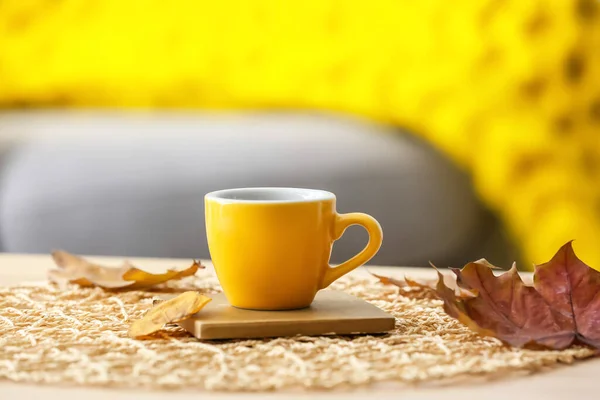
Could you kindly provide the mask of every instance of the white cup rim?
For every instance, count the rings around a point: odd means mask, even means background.
[[[289,203],[297,203],[316,202],[328,200],[335,200],[335,195],[327,191],[318,189],[279,187],[247,187],[239,188],[225,189],[211,192],[205,195],[204,199],[224,204],[266,204]]]

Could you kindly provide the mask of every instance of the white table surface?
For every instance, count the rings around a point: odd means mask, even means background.
[[[286,399],[290,398],[331,399],[359,399],[368,398],[385,399],[400,398],[404,400],[425,399],[464,400],[468,399],[495,400],[534,399],[538,398],[546,400],[570,398],[576,396],[582,399],[600,398],[600,357],[534,375],[511,378],[488,382],[475,382],[443,387],[427,386],[404,386],[394,383],[382,383],[352,391],[309,392],[239,393],[220,393],[197,391],[140,391],[75,387],[42,386],[0,381],[0,400],[25,400],[29,399],[60,400],[152,400],[156,399],[183,400],[228,399]],[[37,281],[46,280],[46,271],[54,265],[49,255],[34,255],[0,254],[0,286],[4,286],[29,281]],[[368,267],[373,272],[400,277],[406,275],[416,277],[434,276],[432,270],[417,268],[385,267]],[[189,260],[147,259],[133,259],[134,263],[150,271],[160,271],[167,267],[185,265]],[[111,265],[119,265],[123,258],[96,257],[92,259]],[[362,267],[352,273],[365,276],[368,272]],[[3,352],[0,348],[0,361]],[[203,263],[210,267],[210,263]]]

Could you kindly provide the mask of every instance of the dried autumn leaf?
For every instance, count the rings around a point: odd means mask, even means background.
[[[495,277],[488,265],[478,262],[468,264],[461,270],[453,270],[457,277],[457,283],[461,288],[478,292],[475,298],[460,298],[439,279],[436,290],[443,301],[446,312],[481,334],[496,337],[514,346],[536,345],[556,349],[563,349],[575,343],[582,343],[600,349],[600,273],[583,263],[574,253],[571,242],[562,247],[550,261],[535,268],[533,286],[525,286],[514,265],[507,273]]]
[[[193,291],[189,291],[181,294],[174,298],[158,303],[155,307],[151,308],[145,316],[141,319],[133,322],[128,332],[129,337],[136,338],[146,336],[159,330],[166,324],[181,321],[186,319],[198,312],[207,304],[212,300],[210,298]]]
[[[480,334],[495,337],[513,346],[522,347],[528,345],[559,349],[563,349],[575,343],[581,343],[600,349],[600,272],[591,268],[577,258],[570,242],[563,246],[549,262],[535,267],[532,287],[524,283],[514,264],[510,270],[497,276],[491,271],[497,268],[483,259],[468,264],[461,269],[452,269],[456,277],[456,282],[438,271],[437,284],[425,283],[405,278],[404,282],[395,279],[372,274],[385,284],[393,284],[400,287],[410,286],[433,290],[444,303],[444,308],[447,313]]]
[[[421,289],[436,294],[437,279],[416,279],[405,276],[403,280],[388,277],[369,272],[373,276],[379,279],[382,284],[389,285],[394,285],[401,288],[409,287]],[[455,290],[456,294],[462,297],[474,297],[476,293],[458,287],[456,283],[456,279],[449,275],[440,274],[447,286],[452,288]]]
[[[51,254],[59,269],[50,270],[48,274],[50,280],[60,285],[67,282],[74,283],[84,287],[97,286],[107,289],[126,289],[130,290],[146,288],[172,280],[178,280],[195,274],[197,270],[204,267],[196,261],[189,267],[183,270],[168,270],[164,273],[160,274],[154,274],[141,270],[126,262],[120,267],[108,267],[92,263],[83,258],[64,251],[56,251]]]
[[[370,274],[375,277],[378,278],[381,283],[385,285],[394,285],[398,287],[405,287],[409,285],[408,282],[407,282],[390,277],[379,275],[369,271]]]

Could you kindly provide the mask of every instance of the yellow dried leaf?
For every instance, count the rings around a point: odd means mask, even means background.
[[[65,282],[75,283],[83,287],[97,286],[107,289],[127,289],[129,290],[147,288],[171,280],[175,280],[194,275],[199,268],[205,268],[196,261],[189,267],[181,271],[173,270],[168,270],[164,273],[160,274],[154,274],[141,270],[126,262],[120,267],[108,267],[92,263],[83,258],[64,251],[54,251],[52,256],[56,264],[60,269],[56,269],[49,271],[48,276],[50,280],[64,286]]]
[[[172,299],[161,302],[151,309],[148,312],[142,319],[133,322],[128,333],[130,337],[136,338],[148,335],[159,330],[166,324],[185,320],[202,309],[207,304],[211,301],[211,298],[192,291],[183,293]]]

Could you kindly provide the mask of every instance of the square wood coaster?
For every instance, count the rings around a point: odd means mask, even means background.
[[[395,318],[372,304],[341,291],[323,290],[318,293],[312,305],[306,309],[279,311],[261,311],[240,309],[230,306],[222,293],[215,295],[212,300],[200,312],[188,319],[177,324],[200,339],[222,339],[245,338],[278,337],[300,335],[321,335],[381,333],[393,329],[395,325]]]

